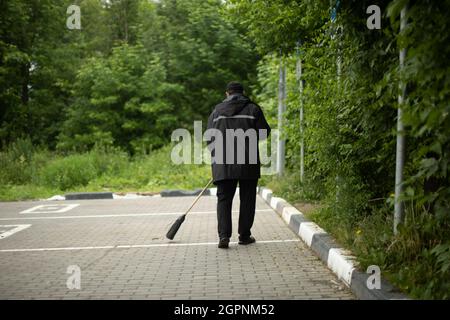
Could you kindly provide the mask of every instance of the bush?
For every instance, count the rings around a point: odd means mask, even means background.
[[[0,170],[0,175],[2,183],[0,187],[0,200],[18,200],[42,198],[46,198],[53,194],[58,194],[65,191],[100,191],[109,190],[117,192],[135,191],[156,192],[170,188],[193,189],[202,187],[208,181],[210,174],[210,167],[206,165],[174,165],[170,160],[171,144],[160,149],[152,151],[151,155],[139,154],[131,158],[124,152],[116,148],[96,146],[89,152],[78,154],[59,155],[45,150],[39,150],[22,157],[24,162],[11,160],[21,158],[22,153],[20,147],[12,147],[0,154],[0,160],[3,164]],[[22,147],[22,149],[31,150],[28,148]]]
[[[58,157],[48,163],[39,173],[39,183],[46,186],[56,188],[62,190],[69,190],[81,186],[85,186],[96,179],[104,175],[117,175],[127,168],[129,161],[127,154],[118,149],[112,148],[104,148],[97,147],[86,153],[69,155],[65,157]]]
[[[44,167],[40,173],[40,178],[44,185],[62,190],[67,190],[79,186],[85,186],[92,180],[98,176],[97,168],[95,167],[93,159],[89,154],[83,154],[79,155],[73,155],[63,158],[58,158],[48,163],[48,165]]]
[[[450,220],[447,216],[443,216],[430,212],[426,207],[408,201],[404,224],[400,224],[398,236],[393,234],[393,206],[392,199],[368,199],[367,195],[355,179],[353,184],[340,184],[340,191],[330,196],[322,198],[321,205],[318,209],[308,214],[309,218],[333,235],[339,243],[354,253],[358,260],[361,270],[365,270],[369,265],[378,265],[387,279],[414,298],[425,299],[449,299],[450,285]],[[285,177],[263,177],[262,182],[272,188],[275,193],[293,202],[302,201],[310,202],[317,200],[304,197],[306,190],[316,189],[318,185],[306,180],[304,184],[299,184],[298,173],[293,174],[288,171]],[[353,181],[350,177],[346,180]]]
[[[289,201],[301,201],[314,202],[322,199],[325,195],[323,185],[320,181],[316,181],[306,175],[304,182],[301,182],[299,173],[292,170],[287,170],[287,171],[281,180],[276,176],[262,176],[259,182],[259,185],[263,185],[281,194]]]
[[[125,170],[129,165],[130,160],[127,153],[118,148],[102,147],[97,146],[88,153],[96,170],[99,176],[105,174],[117,174]]]
[[[387,260],[387,267],[403,265],[397,274],[393,277],[400,287],[406,290],[410,290],[413,297],[419,297],[423,299],[450,299],[450,223],[449,217],[442,219],[429,212],[425,208],[414,205],[409,205],[407,209],[404,224],[400,225],[399,234],[395,237],[390,245],[386,250]]]
[[[5,184],[20,184],[30,180],[32,172],[32,163],[34,148],[30,139],[19,139],[12,143],[2,152],[0,152],[0,183]]]
[[[399,34],[399,15],[406,2],[402,0],[380,1],[384,17],[383,28],[378,32],[364,28],[366,17],[361,15],[361,8],[370,6],[370,1],[342,2],[336,10],[336,22],[329,22],[329,2],[316,2],[314,6],[302,1],[304,7],[273,4],[275,28],[268,31],[259,27],[264,10],[259,14],[246,10],[239,10],[240,19],[246,22],[262,51],[270,53],[261,61],[258,69],[259,103],[272,111],[267,114],[276,115],[276,104],[279,58],[271,43],[280,36],[278,46],[285,45],[283,60],[287,68],[287,104],[283,132],[286,142],[286,166],[292,169],[283,179],[291,182],[291,186],[275,181],[270,182],[283,196],[294,201],[310,198],[307,190],[323,185],[319,198],[323,201],[323,208],[311,217],[331,232],[345,245],[355,251],[363,263],[376,264],[392,273],[393,282],[415,297],[430,298],[448,298],[449,250],[450,188],[450,131],[449,103],[450,89],[448,60],[444,59],[450,51],[448,33],[435,31],[448,29],[449,21],[446,16],[450,1],[409,1],[408,26]],[[403,200],[407,203],[415,202],[414,214],[410,213],[399,235],[394,236],[392,216],[394,209],[388,200],[395,189],[396,127],[400,80],[406,84],[407,93],[403,108],[406,141]],[[305,171],[307,178],[303,185],[290,175],[298,175],[301,138],[305,146]],[[302,22],[307,22],[306,31],[311,31],[310,37],[304,37],[298,51],[293,50],[296,42],[287,40],[302,28]],[[304,83],[301,97],[298,90],[299,82],[295,77],[296,63],[300,58],[302,62],[302,79]],[[267,8],[266,1],[235,1],[240,9],[259,6]],[[408,48],[403,69],[398,68],[398,53],[400,48]],[[306,19],[297,21],[299,25],[291,25],[290,17],[303,9]],[[304,122],[302,131],[299,124],[300,105],[303,107]]]

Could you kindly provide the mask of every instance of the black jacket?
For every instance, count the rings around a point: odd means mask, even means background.
[[[230,96],[221,103],[216,105],[208,120],[208,129],[217,129],[209,132],[215,132],[207,141],[212,157],[212,172],[214,183],[221,180],[234,179],[256,179],[260,178],[260,165],[258,141],[267,137],[270,133],[270,128],[266,120],[260,107],[245,96],[241,94],[235,94]],[[219,132],[222,135],[223,143],[216,136]],[[260,135],[260,129],[265,129],[265,134]]]

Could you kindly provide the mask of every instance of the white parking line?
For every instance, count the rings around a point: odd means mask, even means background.
[[[0,225],[0,228],[13,228],[9,230],[1,233],[0,234],[0,239],[3,239],[8,237],[15,233],[16,233],[25,229],[31,226],[30,224],[22,224],[20,225]]]
[[[87,250],[110,249],[120,249],[143,248],[166,247],[173,247],[196,246],[202,246],[217,245],[217,242],[205,242],[201,243],[167,243],[153,244],[131,245],[102,246],[76,247],[45,248],[36,248],[14,249],[4,249],[0,250],[0,253],[15,252],[35,252],[58,251],[68,251]],[[286,240],[269,240],[257,241],[256,244],[286,243],[293,242],[298,242],[302,240],[298,239],[288,239]],[[237,242],[230,242],[231,246],[237,244]]]
[[[19,220],[43,220],[66,219],[89,218],[103,218],[126,217],[136,217],[153,216],[176,215],[181,215],[186,212],[173,212],[161,213],[155,212],[157,213],[149,213],[115,214],[93,215],[87,215],[65,216],[55,216],[33,217],[21,217],[13,218],[15,217],[5,218],[0,218],[0,221]],[[216,211],[196,211],[188,213],[189,215],[194,214],[209,214],[216,213]],[[255,212],[268,212],[273,211],[273,209],[259,209]],[[233,211],[235,213],[239,211]]]

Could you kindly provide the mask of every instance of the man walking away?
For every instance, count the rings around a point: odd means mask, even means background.
[[[239,235],[239,244],[244,245],[255,243],[255,238],[250,235],[255,215],[256,195],[257,182],[260,177],[260,163],[258,141],[266,138],[270,133],[270,128],[260,107],[245,96],[243,86],[237,82],[230,82],[226,88],[226,99],[215,107],[208,120],[208,128],[220,135],[220,139],[214,136],[208,141],[208,146],[211,152],[213,181],[217,186],[217,216],[218,220],[219,248],[228,248],[232,230],[232,204],[238,183],[240,203],[238,231]]]

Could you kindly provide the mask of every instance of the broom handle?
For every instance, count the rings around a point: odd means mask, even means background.
[[[213,181],[213,179],[211,179],[208,183],[203,189],[200,193],[196,198],[189,208],[185,213],[184,215],[188,215],[187,214],[193,207],[197,202],[206,190]]]

